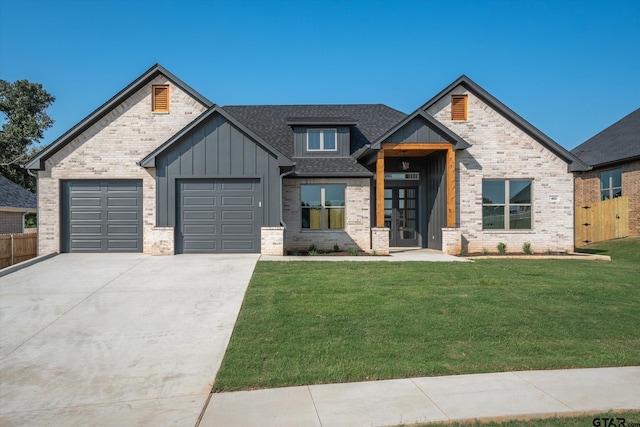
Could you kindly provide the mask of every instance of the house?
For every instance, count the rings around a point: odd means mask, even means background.
[[[590,166],[590,170],[576,173],[575,182],[576,205],[579,207],[592,205],[598,202],[612,199],[622,196],[628,196],[628,227],[630,236],[640,237],[640,108],[620,120],[574,148],[571,153]]]
[[[516,252],[528,241],[535,250],[573,250],[573,173],[588,167],[464,75],[459,78],[410,115],[381,104],[349,105],[217,106],[157,64],[33,158],[26,167],[38,171],[40,214],[39,253],[87,251],[140,251],[153,254],[228,252],[258,252],[277,255],[293,249],[349,247],[385,254],[392,247],[426,247],[450,252],[492,250],[500,241]]]
[[[31,192],[3,176],[0,176],[0,234],[15,234],[24,232],[24,218],[27,213],[36,213],[36,196]]]

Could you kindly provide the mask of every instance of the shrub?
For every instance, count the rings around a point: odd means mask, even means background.
[[[334,244],[333,248],[334,252],[340,252],[340,248],[338,244],[336,244],[338,243]]]
[[[505,255],[507,250],[507,247],[505,243],[501,242],[497,244],[497,248],[498,252],[500,255]]]
[[[464,247],[462,247],[460,251],[459,256],[463,257],[467,256],[468,253],[466,248]]]
[[[489,252],[486,248],[483,248],[481,252],[481,254],[486,256],[487,254],[488,256]]]
[[[355,248],[349,248],[348,247],[347,252],[349,255],[350,256],[357,256],[358,254],[358,250]]]
[[[291,251],[290,255],[295,256],[300,256],[300,252],[298,250],[294,250],[292,251]]]
[[[312,252],[312,251],[317,253],[317,248],[315,244],[311,244],[309,247],[308,252]]]
[[[523,251],[526,255],[532,255],[533,253],[530,242],[525,242],[522,247]]]
[[[308,251],[308,255],[310,256],[314,256],[318,255],[318,251],[315,249],[311,249]]]

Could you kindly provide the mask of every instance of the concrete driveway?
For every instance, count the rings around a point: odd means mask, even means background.
[[[114,426],[165,425],[194,426],[203,410],[230,337],[249,281],[259,255],[184,255],[169,257],[153,257],[141,254],[63,254],[0,278],[0,425],[5,426]]]

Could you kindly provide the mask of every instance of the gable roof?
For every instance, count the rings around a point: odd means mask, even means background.
[[[28,169],[43,170],[45,161],[62,148],[104,117],[116,107],[159,75],[163,75],[175,85],[206,107],[211,107],[213,103],[182,81],[159,64],[157,63],[101,106],[86,117],[76,125],[50,144],[24,166]]]
[[[27,211],[35,211],[37,206],[36,199],[36,195],[5,177],[0,174],[0,211],[4,208],[10,208],[10,210]]]
[[[138,164],[143,167],[156,167],[156,157],[162,154],[193,129],[205,121],[214,114],[219,114],[254,140],[266,150],[275,156],[279,161],[279,166],[292,166],[291,160],[258,135],[230,115],[219,106],[213,105],[184,128],[142,159]]]
[[[422,109],[418,109],[390,129],[382,135],[372,144],[371,149],[379,149],[381,144],[384,140],[392,135],[397,131],[417,117],[421,117],[427,121],[431,125],[438,130],[440,134],[451,141],[455,150],[466,149],[472,146],[470,144],[460,137]]]
[[[569,171],[584,171],[589,169],[588,165],[572,154],[524,119],[504,104],[465,75],[462,75],[419,108],[426,111],[450,92],[457,86],[462,86],[479,98],[493,109],[498,112],[564,161],[569,165]]]
[[[391,127],[406,116],[406,114],[382,104],[346,104],[342,105],[274,105],[252,106],[226,106],[222,108],[270,144],[291,159],[294,155],[294,134],[291,126],[302,123],[312,125],[329,124],[351,126],[351,153],[374,141]]]
[[[628,161],[640,158],[640,108],[639,108],[576,147],[570,152],[578,157],[584,162],[593,167]]]

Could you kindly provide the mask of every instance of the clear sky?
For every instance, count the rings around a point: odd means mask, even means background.
[[[640,107],[640,0],[468,1],[353,0],[334,1],[78,0],[0,0],[0,78],[11,81],[23,79],[41,83],[57,100],[48,112],[57,123],[45,133],[44,144],[50,143],[158,62],[206,97],[219,105],[357,103],[383,103],[409,114],[462,74],[466,75],[568,150]]]

